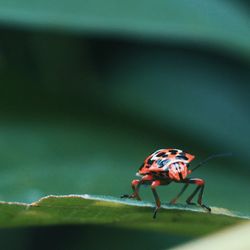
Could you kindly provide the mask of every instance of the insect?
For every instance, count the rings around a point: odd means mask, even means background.
[[[133,191],[132,195],[124,195],[120,198],[134,198],[138,200],[142,200],[139,194],[139,189],[141,185],[150,185],[155,201],[156,207],[153,214],[153,218],[157,218],[156,217],[157,212],[161,206],[161,202],[158,194],[156,190],[158,186],[171,184],[171,182],[182,183],[184,184],[184,186],[176,197],[170,201],[171,204],[175,204],[177,200],[184,192],[190,184],[195,184],[197,187],[186,200],[187,204],[196,205],[192,201],[196,194],[198,193],[198,204],[205,209],[210,212],[211,208],[205,205],[202,201],[205,184],[205,180],[198,178],[188,178],[188,175],[192,173],[196,169],[209,160],[213,158],[228,155],[226,154],[221,154],[213,155],[201,162],[195,167],[192,169],[190,169],[190,163],[195,157],[194,155],[190,154],[178,149],[161,149],[156,151],[147,157],[144,161],[136,175],[141,178],[133,180],[131,184]]]

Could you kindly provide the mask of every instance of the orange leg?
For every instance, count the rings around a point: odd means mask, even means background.
[[[131,186],[133,191],[132,195],[128,195],[126,194],[121,196],[121,198],[136,198],[137,200],[141,200],[141,198],[139,194],[139,189],[141,185],[149,184],[153,181],[153,177],[150,175],[146,175],[144,176],[143,176],[141,180],[134,180],[131,182]]]
[[[194,191],[188,198],[186,201],[189,204],[194,205],[196,204],[191,201],[198,192],[199,191],[198,199],[198,203],[201,207],[205,208],[209,211],[211,211],[211,209],[202,203],[202,198],[204,190],[205,185],[205,181],[202,179],[194,178],[190,178],[192,179],[186,179],[180,182],[185,184],[178,195],[173,199],[169,202],[172,204],[175,204],[177,200],[184,192],[190,183],[191,184],[196,184],[197,186],[197,187]]]
[[[139,195],[139,190],[140,186],[142,183],[142,181],[140,180],[133,180],[131,184],[132,190],[133,190],[133,194],[128,198],[136,198],[137,200],[141,200],[141,197]]]
[[[170,201],[171,204],[175,204],[179,197],[183,194],[187,187],[188,187],[189,183],[186,183],[183,187],[178,195]]]
[[[194,204],[196,203],[192,203],[192,200],[197,193],[199,192],[198,199],[198,204],[202,207],[206,209],[210,212],[211,210],[212,209],[202,203],[202,198],[204,190],[205,185],[205,181],[202,179],[192,178],[194,179],[187,179],[188,183],[192,184],[196,184],[197,186],[197,187],[194,191],[188,198],[186,201],[188,204]]]
[[[163,180],[157,180],[153,181],[151,185],[151,189],[153,193],[155,199],[156,207],[153,214],[153,217],[155,220],[157,212],[160,208],[161,207],[161,203],[160,199],[156,190],[156,186],[157,187],[161,185],[168,185],[169,183],[169,181]]]
[[[156,187],[161,185],[160,181],[158,180],[154,181],[153,181],[151,185],[151,188],[155,199],[156,207],[154,211],[153,217],[155,220],[157,212],[159,209],[161,205],[161,202],[159,197],[156,191]]]

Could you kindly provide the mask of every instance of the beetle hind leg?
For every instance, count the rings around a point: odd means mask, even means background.
[[[209,211],[210,212],[211,212],[211,208],[202,203],[202,197],[204,190],[204,185],[202,185],[200,191],[198,199],[198,204],[202,207]]]
[[[202,187],[200,186],[196,187],[196,188],[192,194],[187,198],[186,203],[190,205],[196,205],[196,203],[192,202],[192,201],[194,197],[200,189]]]
[[[202,203],[202,199],[205,185],[205,181],[201,179],[189,179],[188,182],[194,184],[198,185],[197,186],[193,193],[188,197],[186,201],[188,203],[186,204],[192,205],[196,205],[196,204],[192,202],[192,200],[197,193],[199,192],[198,199],[198,204],[203,208],[209,211],[210,212],[211,212],[211,208]]]
[[[178,195],[170,201],[170,204],[175,204],[178,199],[184,192],[187,188],[189,184],[190,183],[186,183],[183,187]]]

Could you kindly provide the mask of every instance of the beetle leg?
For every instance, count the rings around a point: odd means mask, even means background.
[[[202,185],[200,191],[198,198],[198,204],[202,207],[206,209],[210,212],[211,212],[211,208],[207,206],[202,203],[202,198],[204,190],[204,185]]]
[[[188,187],[189,183],[186,183],[183,187],[178,195],[170,201],[171,204],[175,204],[178,198],[183,194],[187,187]]]
[[[191,205],[195,205],[195,203],[193,202],[191,202],[194,197],[199,190],[200,190],[201,186],[198,186],[194,191],[188,198],[186,201],[187,204]]]
[[[121,198],[136,198],[137,200],[141,200],[141,197],[139,195],[139,189],[142,182],[142,180],[133,180],[131,183],[132,191],[133,189],[133,194],[129,195],[126,194],[121,196]]]
[[[161,205],[161,202],[158,195],[156,191],[156,187],[161,185],[161,182],[158,180],[154,180],[156,181],[153,181],[151,185],[151,189],[153,193],[155,199],[156,207],[154,211],[153,217],[155,220],[157,212],[159,209]]]
[[[141,197],[139,195],[139,190],[141,183],[142,185],[142,180],[138,181],[140,180],[134,180],[134,182],[133,180],[131,184],[133,191],[133,195],[132,193],[131,198],[136,198],[137,200],[141,200]]]
[[[199,193],[198,200],[198,204],[202,207],[206,209],[210,212],[211,210],[212,209],[208,207],[202,203],[202,198],[204,190],[205,185],[205,181],[203,179],[199,179],[195,178],[196,179],[188,179],[188,181],[189,183],[198,185],[196,189],[194,191],[188,198],[186,201],[188,204],[196,204],[191,202],[194,197],[197,193],[199,191],[200,191]]]
[[[143,176],[141,180],[133,180],[131,184],[132,190],[133,190],[133,194],[132,195],[128,195],[126,194],[121,196],[121,198],[132,198],[130,199],[136,198],[137,200],[141,200],[141,198],[139,194],[139,189],[141,185],[149,184],[151,183],[153,179],[151,175],[147,175]]]

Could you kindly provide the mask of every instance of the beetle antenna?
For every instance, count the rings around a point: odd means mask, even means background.
[[[211,155],[204,160],[197,164],[192,170],[192,172],[203,165],[204,164],[211,160],[212,159],[220,157],[227,157],[232,156],[232,153],[219,153],[221,154],[217,154]]]

